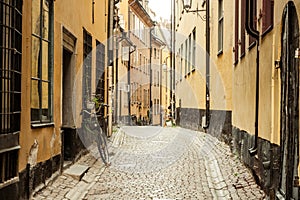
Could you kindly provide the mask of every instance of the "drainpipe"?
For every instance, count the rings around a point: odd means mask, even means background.
[[[113,33],[113,27],[114,19],[113,21],[114,9],[114,0],[109,0],[108,3],[108,24],[107,22],[108,27],[107,36],[108,40],[107,57],[108,55],[107,64],[108,67],[107,72],[107,78],[108,82],[107,93],[107,102],[108,106],[107,111],[108,123],[107,121],[108,127],[108,136],[111,136],[112,130],[112,111],[111,113],[112,105],[112,79],[113,75],[110,73],[112,73],[113,63],[113,37],[112,39]]]
[[[176,104],[175,93],[176,79],[175,68],[176,70],[175,63],[175,43],[176,39],[175,28],[175,22],[176,18],[175,11],[175,7],[176,3],[175,0],[173,0],[173,20],[172,25],[173,23],[172,30],[173,35],[172,40],[172,64],[173,62],[172,69],[173,77],[172,86],[171,91],[172,89],[172,112],[173,122],[171,123],[175,123],[176,117]]]
[[[252,12],[254,8],[253,9],[253,5],[250,0],[246,0],[246,30],[248,34],[256,39],[257,45],[257,49],[256,68],[256,90],[255,109],[255,136],[254,145],[249,149],[248,150],[250,155],[253,156],[257,154],[258,140],[258,123],[259,115],[258,117],[259,107],[259,59],[259,49],[260,51],[259,45],[259,41],[260,33],[256,30],[254,30],[253,25],[254,20],[253,17]]]
[[[119,69],[118,70],[119,66],[118,67],[119,63],[119,48],[120,40],[117,39],[116,42],[116,47],[115,45],[116,51],[116,58],[115,63],[116,61],[115,68],[116,83],[115,94],[115,109],[114,113],[115,115],[114,120],[115,118],[115,123],[119,124],[118,123],[120,122],[120,118],[121,112],[119,112],[119,104],[118,106],[119,102],[118,100],[119,96],[118,94],[119,92],[119,86],[118,81],[119,77],[118,73]],[[120,101],[120,107],[121,109],[121,105],[122,105]],[[121,99],[120,100],[121,102]]]
[[[153,111],[152,104],[153,106],[152,97],[152,39],[153,35],[152,33],[154,29],[154,26],[150,28],[150,90],[149,94],[150,100],[150,116],[149,114],[150,125],[153,124]]]
[[[207,129],[209,128],[210,120],[210,1],[208,0],[206,0],[206,113],[205,111],[206,119],[206,123],[204,128]]]
[[[173,120],[174,119],[173,117],[173,113],[172,96],[172,92],[173,86],[172,82],[174,81],[172,77],[173,73],[173,51],[172,53],[173,49],[173,34],[174,36],[173,29],[173,25],[174,27],[173,20],[173,15],[174,15],[172,7],[173,5],[173,0],[171,0],[171,14],[170,19],[171,23],[170,27],[171,26],[170,43],[170,107],[169,105],[170,111],[170,116]]]

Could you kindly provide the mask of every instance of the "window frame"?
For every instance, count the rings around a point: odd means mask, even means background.
[[[49,24],[48,39],[43,37],[43,29],[40,28],[39,35],[35,34],[32,27],[31,32],[32,46],[33,44],[33,38],[39,39],[39,50],[38,57],[43,58],[43,45],[44,43],[48,44],[48,73],[47,71],[48,80],[43,80],[43,60],[38,58],[38,73],[36,78],[31,73],[31,97],[33,97],[33,82],[37,80],[38,100],[38,119],[33,119],[34,111],[32,107],[32,98],[31,101],[31,121],[32,127],[39,127],[42,125],[52,125],[53,119],[53,76],[52,76],[54,68],[53,63],[54,48],[53,44],[54,38],[54,15],[53,0],[48,0],[49,6],[48,16]],[[43,90],[43,83],[48,85],[48,106],[47,110],[48,110],[47,116],[43,114],[43,92],[47,90]],[[40,11],[39,9],[40,15],[40,27],[44,26],[43,13],[43,3],[45,0],[40,0]],[[33,69],[33,61],[31,61],[31,69]],[[43,119],[43,115],[47,117],[47,119]]]
[[[241,53],[240,58],[243,59],[241,58],[245,57],[246,53],[246,42],[245,44],[246,36],[246,29],[245,25],[246,21],[246,0],[241,0],[241,8],[240,6],[241,10],[240,9],[241,13],[241,18],[240,35],[240,44],[241,48],[240,46]]]
[[[223,0],[219,0],[218,3],[218,55],[222,54],[223,53],[224,33],[224,17],[223,4]]]
[[[191,64],[192,50],[191,34],[189,34],[188,41],[188,73],[192,72],[191,71]]]
[[[192,45],[193,43],[192,48],[193,48],[192,53],[192,71],[195,70],[196,66],[196,52],[197,48],[196,43],[196,27],[195,27],[192,32]]]
[[[0,64],[0,89],[1,87],[0,96],[1,94],[0,103],[1,104],[0,113],[0,189],[16,183],[19,181],[18,165],[19,161],[19,149],[21,148],[19,144],[19,139],[21,120],[21,107],[22,95],[21,91],[22,69],[22,33],[23,13],[22,8],[23,4],[22,1],[8,1],[0,0],[0,10],[5,10],[6,12],[0,13]]]
[[[236,65],[238,63],[239,59],[239,0],[235,0],[235,22],[234,20],[235,26],[235,34],[234,32],[235,36],[234,49],[234,65]]]
[[[274,0],[263,0],[262,3],[262,36],[264,36],[268,33],[273,29],[274,19]]]

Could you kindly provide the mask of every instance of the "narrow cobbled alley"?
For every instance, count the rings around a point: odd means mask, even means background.
[[[100,159],[96,160],[94,156],[90,153],[82,157],[76,164],[89,167],[88,171],[83,176],[77,179],[64,173],[50,183],[43,189],[35,193],[33,199],[86,199],[90,200],[97,199],[237,199],[264,199],[266,194],[259,188],[249,170],[241,163],[236,155],[232,154],[228,146],[207,134],[180,128],[142,127],[122,127],[110,143],[111,167],[104,167]]]

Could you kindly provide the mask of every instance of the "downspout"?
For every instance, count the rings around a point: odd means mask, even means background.
[[[163,57],[162,50],[163,49],[161,46],[160,57],[160,99],[159,103],[160,107],[159,109],[160,115],[160,125],[163,126],[163,122],[162,109],[162,64],[163,66],[162,59],[162,55]]]
[[[116,51],[116,58],[115,63],[116,61],[115,68],[116,68],[115,71],[116,81],[115,85],[116,83],[115,94],[115,122],[117,125],[120,121],[120,118],[121,112],[120,113],[119,110],[119,106],[121,111],[121,105],[122,105],[120,101],[120,106],[119,105],[119,100],[118,102],[119,96],[119,80],[118,82],[119,77],[118,73],[119,69],[118,70],[119,66],[119,48],[120,44],[119,46],[121,40],[118,40],[117,38],[116,43],[116,47],[115,45]],[[121,102],[121,97],[120,100]]]
[[[172,45],[172,60],[173,66],[172,74],[173,72],[172,91],[172,111],[173,123],[175,123],[176,117],[176,105],[175,92],[176,80],[176,76],[175,71],[176,73],[175,62],[175,43],[176,39],[175,28],[175,22],[176,18],[175,13],[175,7],[176,3],[175,0],[173,0],[173,23],[172,21],[173,27],[172,26],[173,30],[172,28],[173,35],[172,40],[173,38]]]
[[[249,4],[251,3],[250,0],[246,0],[246,25],[245,23],[246,30],[248,34],[256,39],[257,45],[257,49],[256,68],[256,90],[255,109],[255,136],[254,145],[249,149],[248,150],[250,155],[253,156],[257,154],[258,140],[258,131],[259,105],[259,59],[260,52],[259,54],[260,47],[259,49],[259,41],[260,33],[256,30],[254,30],[253,25],[254,20],[253,17],[252,12],[254,8],[253,9],[253,4]]]
[[[127,95],[128,101],[128,118],[129,122],[128,120],[129,125],[132,125],[131,118],[131,103],[130,99],[131,95],[131,89],[130,76],[129,72],[130,73],[131,58],[130,47],[129,49],[128,64],[127,79],[129,90]],[[127,8],[128,10],[128,37],[130,40],[131,32],[131,20],[130,9],[131,3],[130,6],[129,4]]]
[[[152,33],[154,29],[154,26],[150,28],[150,90],[149,94],[150,102],[150,116],[149,114],[150,125],[152,124],[153,116],[153,111],[152,104],[153,106],[152,97],[152,35],[153,37]]]
[[[108,59],[107,62],[108,69],[107,70],[107,77],[106,77],[108,81],[107,88],[107,101],[108,107],[106,111],[107,118],[108,120],[107,125],[108,123],[108,136],[111,136],[112,130],[112,115],[111,111],[112,107],[112,90],[111,92],[112,86],[112,82],[111,77],[113,77],[111,73],[112,73],[113,63],[113,37],[112,39],[113,33],[113,22],[114,22],[113,18],[114,4],[114,0],[108,0],[108,29],[107,36],[108,40],[107,55]]]
[[[206,0],[206,101],[206,110],[205,114],[206,118],[206,123],[204,128],[207,129],[209,128],[210,120],[210,1],[208,0]]]
[[[173,120],[173,114],[172,109],[173,111],[172,98],[172,85],[173,87],[172,81],[174,81],[172,77],[173,71],[173,66],[172,68],[173,61],[172,63],[173,59],[173,30],[173,11],[172,13],[173,9],[172,8],[173,0],[171,0],[171,17],[170,15],[171,26],[170,43],[170,107],[169,105],[170,111],[170,116]]]

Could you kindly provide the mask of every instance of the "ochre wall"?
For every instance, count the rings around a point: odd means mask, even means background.
[[[205,16],[205,11],[197,13],[199,14],[183,12],[181,2],[178,5],[178,17],[176,21],[177,25],[176,44],[177,62],[178,64],[181,57],[178,53],[182,43],[185,49],[185,41],[196,26],[196,44],[197,48],[196,53],[196,69],[197,70],[184,77],[184,70],[185,66],[183,63],[183,72],[182,81],[179,81],[176,87],[176,102],[179,102],[180,98],[182,103],[182,108],[194,108],[205,109],[206,93],[205,94],[206,86],[206,31],[206,21],[201,20],[200,16]],[[218,14],[217,16],[218,8],[218,1],[211,1],[210,14],[210,26],[211,30],[210,39],[210,106],[212,110],[232,110],[232,43],[232,39],[228,40],[224,39],[227,37],[232,36],[231,32],[233,31],[232,25],[233,21],[231,12],[232,2],[224,2],[224,15],[227,15],[224,20],[224,37],[223,53],[218,56]],[[195,10],[198,4],[198,9],[206,9],[201,7],[202,1],[194,1],[191,10]],[[180,74],[180,66],[177,66],[176,73]]]
[[[280,145],[280,93],[281,88],[280,75],[280,69],[275,69],[275,60],[280,60],[281,50],[282,18],[284,8],[288,1],[284,0],[285,1],[276,1],[274,9],[274,25],[272,31],[262,37],[260,51],[260,82],[259,86],[260,88],[259,99],[260,97],[259,106],[259,137],[268,140],[273,143]],[[254,134],[255,104],[255,94],[256,58],[256,46],[250,50],[246,49],[246,56],[234,67],[233,90],[233,126],[234,126],[251,134]],[[300,5],[300,1],[294,1],[297,10],[299,22]],[[258,29],[261,30],[261,23],[258,24]],[[262,5],[258,3],[258,9],[262,7]],[[246,40],[246,44],[248,44],[247,39]]]
[[[31,101],[30,99],[31,85],[31,1],[24,1],[23,8],[23,23],[23,38],[23,58],[22,63],[23,67],[22,74],[22,103],[21,126],[20,141],[21,149],[19,155],[19,171],[25,169],[27,163],[29,162],[30,150],[36,140],[38,147],[35,161],[35,156],[32,157],[34,161],[33,164],[45,161],[61,153],[61,134],[60,136],[62,121],[62,28],[64,27],[73,34],[76,38],[75,66],[76,68],[75,72],[79,72],[81,78],[82,71],[81,66],[83,59],[83,27],[92,35],[94,49],[96,45],[95,38],[104,44],[106,39],[107,19],[106,15],[107,5],[107,0],[95,0],[95,23],[92,25],[92,2],[88,3],[81,1],[75,3],[71,0],[65,0],[63,1],[54,1],[54,55],[53,96],[53,125],[48,127],[32,128],[30,120],[30,107]],[[78,115],[81,109],[81,98],[76,99],[77,107],[77,111],[76,115]],[[77,93],[81,96],[81,81],[76,85]],[[93,59],[95,59],[95,52],[93,52]],[[92,69],[95,70],[95,65]]]

